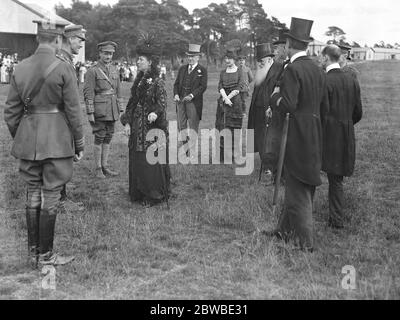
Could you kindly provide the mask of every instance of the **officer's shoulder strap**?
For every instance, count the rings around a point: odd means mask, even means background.
[[[36,83],[33,88],[25,98],[24,99],[20,94],[21,99],[23,98],[23,101],[26,106],[39,94],[44,83],[47,78],[55,69],[61,62],[60,60],[56,59],[54,62],[49,65],[43,74]]]

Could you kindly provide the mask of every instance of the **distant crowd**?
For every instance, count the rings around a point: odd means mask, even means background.
[[[15,68],[15,66],[18,62],[18,55],[19,54],[15,53],[12,55],[7,55],[0,52],[0,83],[10,83],[10,80]]]

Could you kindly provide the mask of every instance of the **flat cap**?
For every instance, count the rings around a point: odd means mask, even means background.
[[[61,35],[64,33],[64,29],[65,27],[68,23],[62,21],[52,20],[33,20],[32,22],[37,24],[37,34],[48,34]]]
[[[115,52],[116,48],[117,48],[117,44],[115,42],[111,41],[104,41],[106,42],[99,43],[97,46],[98,50],[111,52]]]
[[[83,40],[87,40],[85,38],[85,34],[86,30],[85,29],[84,30],[82,25],[75,25],[71,24],[66,26],[64,32],[64,36],[67,38],[73,37],[77,37]]]

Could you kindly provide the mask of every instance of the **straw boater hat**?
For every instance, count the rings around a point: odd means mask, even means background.
[[[186,55],[190,56],[201,55],[200,49],[201,45],[195,44],[189,44],[189,48],[187,52],[186,51]]]
[[[99,51],[111,52],[115,52],[116,48],[117,48],[117,44],[115,42],[111,41],[107,41],[96,44]]]
[[[82,25],[71,25],[65,26],[64,35],[67,38],[73,37],[77,37],[84,41],[86,40],[85,38],[85,34],[86,30],[85,29],[84,30]]]
[[[270,43],[263,43],[258,45],[257,45],[255,49],[256,53],[256,60],[259,61],[264,58],[267,57],[272,57],[276,55],[274,54]]]
[[[299,18],[292,17],[291,19],[291,23],[289,32],[285,33],[284,35],[295,40],[306,43],[310,42],[314,40],[310,35],[311,30],[313,22],[312,20],[308,20]]]

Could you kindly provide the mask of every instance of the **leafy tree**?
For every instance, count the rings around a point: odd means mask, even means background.
[[[346,34],[342,29],[336,26],[331,26],[327,28],[329,30],[324,33],[326,34],[324,35],[333,37],[332,41],[333,41],[334,44],[338,43],[338,40],[345,40],[345,39],[344,35]]]

